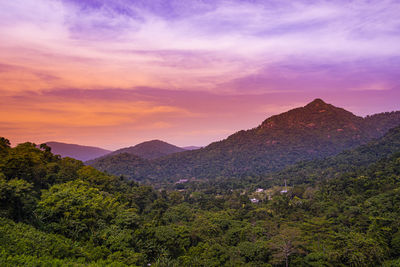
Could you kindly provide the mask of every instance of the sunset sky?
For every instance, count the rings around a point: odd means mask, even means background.
[[[36,142],[57,141],[115,149],[153,139],[160,139],[180,146],[203,145],[221,139],[238,130],[255,127],[268,117],[319,98],[363,116],[379,112],[400,110],[400,1],[308,1],[274,1],[164,0],[14,0],[0,2],[0,135],[10,139],[13,144],[28,141]]]

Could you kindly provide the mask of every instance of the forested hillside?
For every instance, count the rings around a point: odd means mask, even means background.
[[[139,181],[147,181],[151,183],[173,183],[181,179],[197,180],[202,179],[218,179],[222,177],[242,177],[266,175],[281,170],[290,165],[303,161],[323,158],[337,154],[345,150],[357,147],[383,135],[390,129],[400,124],[400,112],[383,113],[364,118],[356,116],[350,112],[326,103],[320,99],[316,99],[304,107],[294,109],[267,119],[258,127],[245,131],[240,131],[219,142],[215,142],[201,149],[178,153],[152,160],[144,163],[138,159],[127,163],[130,167],[120,164],[119,170],[114,167],[116,157],[102,157],[99,164],[96,160],[89,163],[95,167],[113,174],[123,174],[127,177]]]
[[[142,186],[121,177],[107,175],[74,159],[54,156],[45,144],[39,150],[33,143],[23,143],[12,149],[7,139],[0,138],[0,266],[28,265],[75,266],[127,266],[249,266],[310,266],[398,266],[400,262],[400,226],[398,220],[400,216],[400,153],[378,161],[366,168],[358,168],[317,185],[309,184],[290,187],[286,194],[274,189],[257,203],[250,202],[253,193],[245,190],[217,192],[211,187],[203,190],[157,191],[148,186]]]
[[[282,181],[285,179],[292,184],[313,183],[323,181],[323,180],[335,178],[346,172],[350,172],[359,170],[380,159],[387,158],[400,151],[400,126],[396,127],[397,128],[392,129],[383,137],[372,141],[367,144],[361,146],[354,149],[345,151],[335,156],[323,159],[304,162],[289,167],[277,173],[272,174],[268,177],[266,177],[267,185],[271,180],[278,181]]]
[[[145,166],[151,166],[151,161],[142,158],[136,155],[129,153],[124,152],[116,154],[102,157],[92,160],[85,163],[94,167],[99,170],[115,175],[123,175],[127,177],[135,176],[139,176],[140,174],[138,171]],[[125,175],[128,173],[129,175]]]
[[[328,179],[336,178],[348,172],[359,171],[366,168],[371,164],[381,159],[388,158],[400,151],[400,126],[397,126],[382,137],[369,142],[354,149],[344,151],[335,156],[308,161],[304,161],[287,167],[283,170],[265,175],[261,175],[238,177],[219,177],[215,179],[201,180],[192,180],[184,184],[178,183],[153,183],[156,186],[179,189],[201,190],[212,187],[215,192],[223,192],[234,189],[243,189],[267,188],[283,185],[285,180],[289,185],[309,184],[313,185],[321,183]]]

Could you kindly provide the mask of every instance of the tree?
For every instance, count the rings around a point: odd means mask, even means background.
[[[56,169],[48,168],[51,164],[58,162],[60,159],[49,152],[43,151],[37,148],[35,144],[27,142],[19,145],[11,149],[7,155],[2,160],[4,164],[0,164],[0,171],[3,172],[7,180],[16,179],[16,178],[21,179],[33,184],[36,190],[39,190],[48,186],[51,181],[49,174]]]
[[[270,243],[270,247],[274,252],[272,255],[275,262],[280,262],[285,261],[285,266],[288,267],[289,265],[289,257],[293,254],[301,252],[300,245],[301,247],[300,237],[301,231],[297,228],[286,225],[282,225],[279,230],[279,233],[271,238]]]
[[[75,240],[85,239],[101,230],[100,228],[110,224],[115,217],[120,207],[120,205],[114,197],[91,186],[87,183],[80,180],[54,185],[48,190],[43,192],[40,202],[38,203],[37,214],[48,230],[63,234]]]
[[[9,140],[3,137],[0,137],[0,155],[5,154],[7,153],[10,148],[11,145]]]
[[[33,185],[23,180],[19,179],[12,179],[8,181],[5,180],[4,175],[0,172],[0,215],[13,219],[17,221],[27,220],[31,218],[32,214],[36,204],[35,192],[33,190]]]

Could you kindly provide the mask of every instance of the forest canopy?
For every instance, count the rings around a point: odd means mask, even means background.
[[[151,186],[141,185],[121,177],[106,174],[71,158],[62,158],[52,154],[50,148],[45,145],[38,147],[32,143],[25,143],[12,148],[6,138],[0,138],[0,264],[7,266],[32,264],[59,266],[70,264],[77,266],[99,266],[111,264],[115,266],[236,266],[310,266],[397,266],[400,262],[400,227],[398,219],[400,215],[400,154],[395,154],[385,159],[376,161],[370,166],[353,170],[319,184],[301,184],[290,187],[287,193],[282,193],[278,190],[269,191],[269,195],[257,196],[260,200],[257,204],[250,201],[254,194],[251,190],[232,190],[217,192],[212,188],[177,190],[154,190]]]

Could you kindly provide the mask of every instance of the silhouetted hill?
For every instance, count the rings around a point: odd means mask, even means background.
[[[85,161],[99,157],[100,157],[111,152],[111,151],[96,147],[88,146],[84,146],[75,144],[71,144],[58,142],[47,142],[46,144],[50,147],[53,154],[61,155],[63,157],[69,157],[84,161]]]
[[[242,130],[221,141],[212,143],[204,148],[197,150],[181,152],[153,160],[148,164],[138,165],[134,173],[125,173],[128,177],[140,180],[148,179],[155,180],[166,180],[172,182],[182,178],[193,178],[197,179],[206,178],[227,177],[257,175],[271,173],[282,169],[289,165],[302,161],[322,158],[335,155],[345,150],[354,148],[371,140],[382,136],[391,126],[400,124],[400,112],[384,113],[364,118],[355,115],[350,112],[326,103],[320,99],[316,99],[307,105],[269,118],[257,127],[246,131]]]
[[[178,147],[160,140],[152,140],[150,141],[146,141],[131,147],[125,148],[120,149],[110,153],[109,156],[123,153],[127,153],[135,155],[140,157],[144,159],[153,159],[165,156],[171,154],[185,151],[185,149]]]

